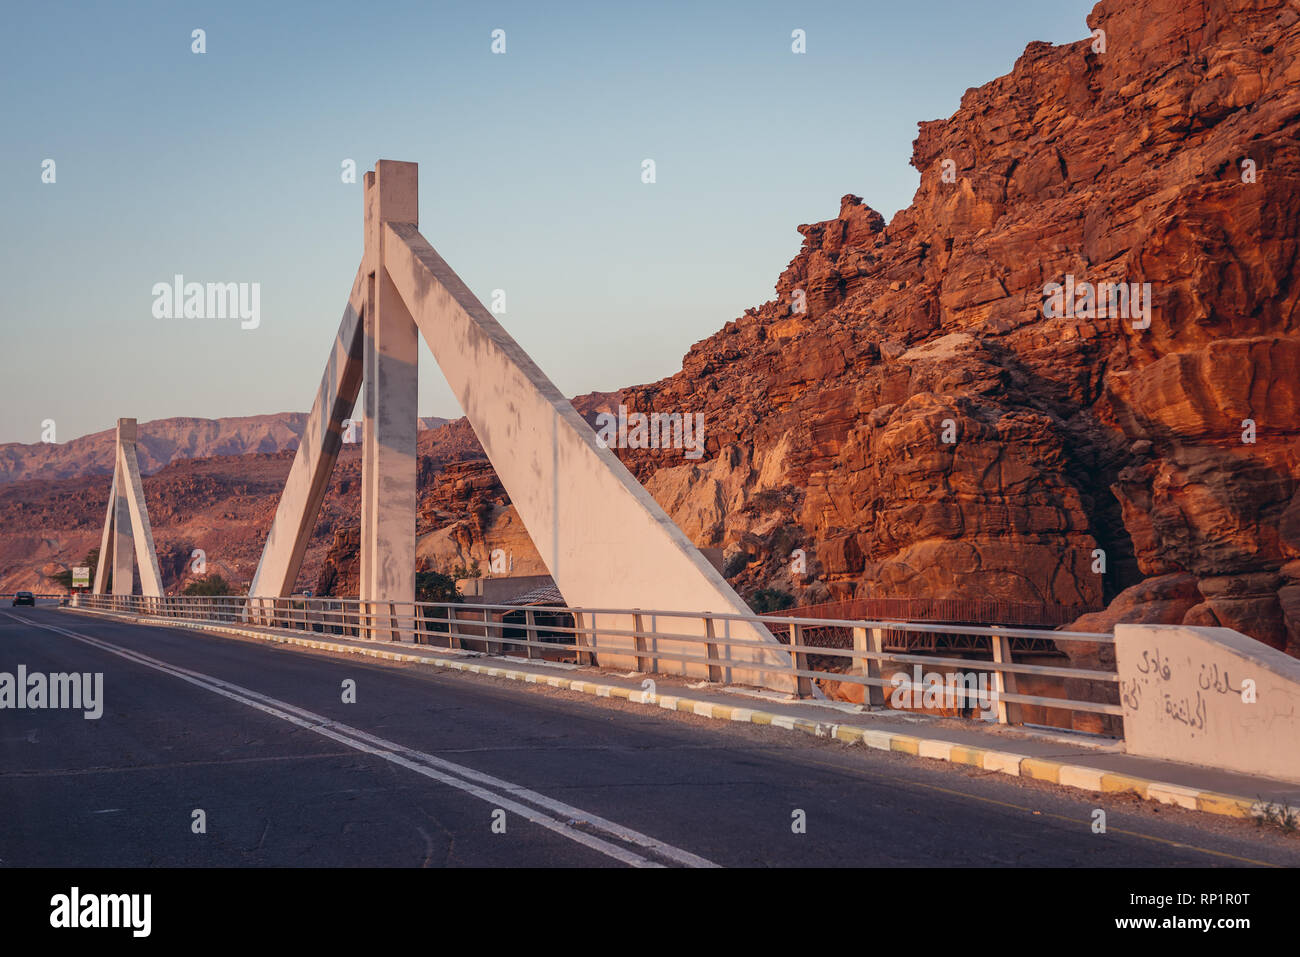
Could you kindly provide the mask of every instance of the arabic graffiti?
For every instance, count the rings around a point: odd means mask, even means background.
[[[1194,707],[1190,698],[1186,697],[1177,700],[1167,692],[1164,696],[1165,714],[1174,720],[1201,731],[1205,730],[1207,715],[1206,701],[1199,690],[1196,694],[1196,701]]]
[[[1199,686],[1204,690],[1213,690],[1221,694],[1241,694],[1243,687],[1233,687],[1226,669],[1221,674],[1217,662],[1209,666],[1202,664],[1198,682]]]
[[[1123,705],[1130,710],[1135,712],[1140,711],[1141,699],[1139,682],[1136,679],[1127,681],[1121,680],[1120,685],[1121,696]]]
[[[1204,732],[1208,726],[1209,704],[1203,692],[1213,691],[1223,695],[1241,691],[1234,687],[1226,671],[1222,671],[1217,664],[1201,666],[1197,681],[1198,688],[1188,687],[1189,673],[1181,672],[1183,680],[1177,680],[1180,671],[1174,668],[1170,656],[1161,652],[1157,645],[1142,650],[1134,666],[1137,675],[1120,681],[1121,704],[1130,712],[1140,712],[1146,692],[1153,692],[1158,720],[1168,720],[1184,725],[1194,734]]]
[[[1162,659],[1158,647],[1153,649],[1143,649],[1141,660],[1136,667],[1143,674],[1151,674],[1165,681],[1169,681],[1172,673],[1167,656]]]

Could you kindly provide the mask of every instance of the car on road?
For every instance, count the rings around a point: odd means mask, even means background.
[[[12,606],[29,605],[34,607],[36,603],[34,595],[29,591],[19,591],[15,593],[12,602]]]

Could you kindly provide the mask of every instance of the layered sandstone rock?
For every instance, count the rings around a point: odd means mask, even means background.
[[[989,597],[1054,604],[1116,603],[1090,625],[1147,619],[1225,625],[1300,654],[1300,463],[1300,357],[1294,276],[1300,223],[1300,12],[1280,0],[1105,2],[1087,20],[1106,35],[1103,53],[1091,37],[1061,47],[1032,42],[1009,74],[968,92],[954,117],[921,124],[912,159],[923,180],[912,205],[887,223],[856,196],[844,196],[837,218],[801,228],[803,248],[777,282],[777,296],[692,348],[677,376],[624,393],[631,408],[706,413],[709,456],[687,466],[653,450],[624,452],[624,459],[691,533],[746,559],[743,582],[794,585],[806,598],[890,595]],[[1045,286],[1070,282],[1151,283],[1149,315],[1044,315]],[[809,575],[792,577],[785,547],[796,540],[810,552]]]

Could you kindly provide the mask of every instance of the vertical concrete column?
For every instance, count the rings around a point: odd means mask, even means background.
[[[392,223],[418,225],[417,164],[382,160],[366,179],[366,261],[373,274],[372,299],[366,311],[365,403],[363,463],[362,570],[361,595],[364,601],[411,603],[415,597],[415,529],[417,470],[416,456],[419,334],[415,322],[385,267],[383,224]]]
[[[358,596],[361,601],[359,625],[364,619],[371,594],[374,512],[373,488],[375,478],[372,412],[376,407],[374,393],[377,375],[375,369],[375,273],[378,257],[378,239],[375,233],[376,176],[374,170],[364,174],[364,252],[362,270],[365,274],[363,319],[364,337],[362,394],[363,401],[362,442],[362,484],[360,530],[360,574]]]

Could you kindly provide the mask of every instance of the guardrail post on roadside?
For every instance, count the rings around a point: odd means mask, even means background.
[[[720,661],[718,661],[714,620],[706,614],[704,618],[706,635],[706,652],[708,660],[708,681],[719,684],[722,680],[722,670]]]
[[[993,673],[995,691],[997,695],[997,721],[1002,724],[1021,724],[1021,709],[1019,704],[1006,701],[1004,697],[1005,693],[1016,694],[1017,688],[1015,672],[1007,672],[997,669]],[[1012,663],[1010,640],[1005,634],[994,634],[991,639],[993,661],[995,665]]]
[[[644,673],[648,671],[646,664],[648,659],[644,656],[646,649],[646,641],[643,624],[643,619],[639,609],[634,609],[633,618],[634,643],[636,654],[636,671]]]
[[[444,610],[447,620],[447,648],[450,650],[455,650],[462,647],[459,641],[459,634],[458,627],[461,620],[460,612],[454,608],[445,606]]]
[[[536,617],[534,610],[528,607],[525,611],[525,640],[529,643],[525,645],[525,655],[527,659],[533,659],[535,650],[531,642],[539,640],[537,636]]]
[[[798,672],[808,671],[807,653],[801,650],[803,643],[803,624],[790,624],[790,652],[794,670],[796,697],[801,698],[811,697],[812,693],[811,678]]]
[[[883,628],[854,627],[853,632],[853,644],[855,652],[870,652],[878,654],[883,653]],[[858,673],[865,678],[879,681],[882,673],[882,660],[878,657],[863,657],[859,659]],[[864,703],[872,707],[883,707],[885,703],[884,689],[882,685],[873,683],[864,686]]]
[[[583,664],[585,655],[587,664],[595,666],[595,656],[588,648],[588,635],[585,622],[586,614],[582,612],[573,613],[575,625],[575,660],[577,664]],[[592,627],[594,632],[595,620],[596,616],[592,615]]]

